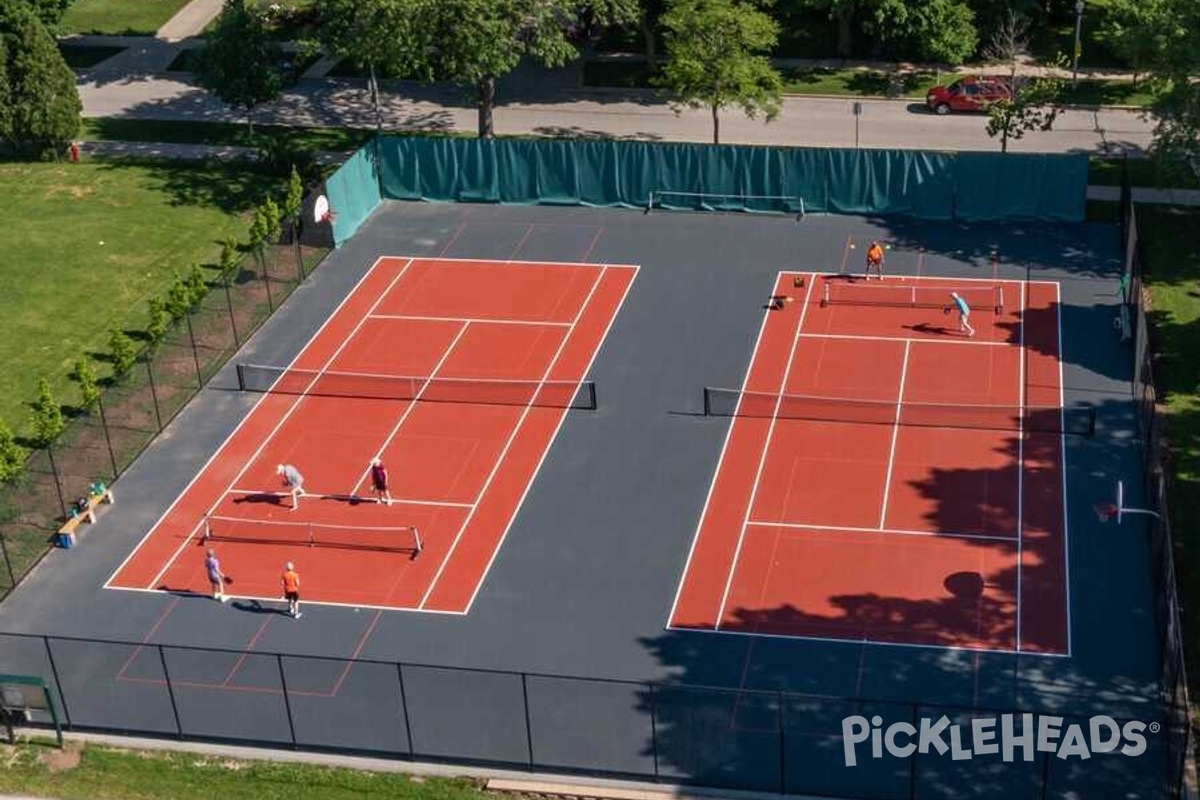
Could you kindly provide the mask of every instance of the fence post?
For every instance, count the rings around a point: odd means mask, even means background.
[[[203,379],[194,332],[194,328],[192,322],[192,311],[191,310],[185,315],[185,319],[189,336],[197,380],[197,385],[198,389],[203,389]]]
[[[160,661],[177,730],[177,738],[183,740],[183,732],[180,718],[167,663],[163,646],[160,643],[156,648],[160,657]]]
[[[657,710],[655,688],[655,684],[651,682],[647,684],[649,695],[651,719],[652,750],[654,777],[655,781],[659,780],[660,771],[659,762],[659,753],[657,725]]]
[[[4,534],[0,531],[0,553],[3,557],[7,573],[9,577],[9,583],[10,589],[16,587],[16,578],[8,552]],[[0,595],[1,598],[5,595]]]
[[[101,392],[97,397],[97,404],[99,415],[104,433],[107,448],[110,458],[110,462],[112,469],[113,481],[120,475],[112,443]]]
[[[785,725],[785,703],[783,691],[778,691],[778,728],[779,750],[780,766],[779,770],[780,774],[780,778],[779,795],[787,794],[787,774],[786,767],[787,757]]]
[[[235,349],[240,349],[240,340],[236,322],[235,313],[232,301],[232,296],[230,284],[231,275],[226,274],[223,282],[229,315],[231,328],[234,337],[235,345]]]
[[[66,697],[55,661],[50,643],[50,637],[43,635],[42,637],[47,654],[48,660],[63,710],[66,726],[69,730],[72,726],[71,717]]]
[[[269,313],[273,313],[274,308],[270,285],[270,278],[265,255],[265,251],[261,246],[257,252],[257,257],[262,267],[263,272],[262,277],[267,296],[268,302]]]
[[[56,491],[57,496],[59,500],[63,518],[66,519],[69,515],[58,473],[57,466],[52,453],[52,445],[48,444],[45,448],[48,458]]]
[[[409,756],[410,760],[415,760],[415,754],[416,750],[413,738],[407,703],[405,686],[403,677],[402,664],[398,662],[396,664],[401,703],[401,708],[403,716],[409,752]]]
[[[304,267],[302,246],[299,235],[299,231],[294,227],[293,232],[294,251],[297,263],[298,272],[301,282],[305,281],[307,277]]]
[[[523,696],[523,703],[529,756],[528,761],[530,771],[534,771],[534,755],[532,735],[532,729],[530,720],[529,703],[527,680],[527,676],[525,672],[520,673]]]
[[[146,361],[147,373],[152,396],[153,403],[157,424],[157,429],[160,433],[163,428],[162,416],[159,408],[159,404],[156,387],[154,379],[150,356],[147,354]]]
[[[291,742],[293,749],[298,749],[298,743],[295,730],[294,721],[282,658],[282,654],[276,654],[277,663],[289,728],[291,738]]]

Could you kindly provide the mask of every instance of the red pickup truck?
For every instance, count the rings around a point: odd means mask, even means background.
[[[970,76],[961,78],[948,86],[935,86],[927,93],[926,104],[929,109],[941,116],[953,111],[978,112],[986,111],[989,105],[998,101],[1010,99],[1013,93],[1005,80],[1000,78]]]

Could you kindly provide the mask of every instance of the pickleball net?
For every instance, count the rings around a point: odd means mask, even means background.
[[[437,402],[544,407],[589,410],[597,409],[595,384],[590,381],[546,381],[413,376],[303,369],[238,363],[236,370],[239,390],[251,392],[388,400],[413,400]]]
[[[385,552],[407,552],[415,559],[423,550],[423,540],[416,526],[373,526],[341,525],[300,521],[252,519],[210,515],[204,518],[202,543],[231,542],[257,545],[292,546]]]
[[[822,286],[821,306],[844,305],[877,306],[911,308],[953,308],[952,292],[956,293],[965,300],[972,310],[1002,312],[1004,308],[1004,293],[1002,284],[988,284],[957,286],[931,286],[914,282],[891,283],[887,282],[845,281],[825,280]]]
[[[705,416],[772,418],[844,423],[894,425],[960,429],[972,429],[1040,433],[1061,433],[1083,436],[1094,435],[1096,422],[1095,408],[1089,407],[1047,407],[926,403],[901,403],[853,398],[752,392],[705,386],[703,398]]]

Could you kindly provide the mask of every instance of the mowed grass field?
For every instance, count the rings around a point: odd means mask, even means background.
[[[67,9],[61,22],[61,28],[67,33],[123,35],[152,35],[188,2],[188,0],[141,0],[135,3],[128,0],[75,0]]]
[[[49,378],[60,403],[71,405],[79,400],[68,374],[79,355],[107,353],[110,329],[141,330],[147,318],[147,299],[165,292],[177,271],[215,262],[223,237],[245,238],[247,223],[242,214],[280,186],[278,181],[241,165],[192,162],[110,162],[74,164],[0,163],[0,215],[9,229],[11,246],[0,269],[0,381],[0,417],[21,433],[28,429],[29,409],[40,375]],[[100,375],[107,375],[106,364],[99,363]]]
[[[70,742],[62,752],[49,743],[0,744],[0,792],[74,800],[482,800],[489,798],[473,780],[411,777],[401,773],[374,773],[312,765],[256,762],[202,754],[136,751]]]

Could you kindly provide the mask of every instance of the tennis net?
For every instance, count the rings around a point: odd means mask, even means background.
[[[1056,433],[1089,436],[1095,433],[1095,409],[1090,407],[1044,407],[924,403],[901,403],[850,398],[750,392],[722,388],[704,387],[704,412],[706,416],[733,416],[793,419],[827,422],[916,426],[927,427]]]
[[[311,522],[250,519],[210,515],[204,519],[203,542],[234,542],[261,545],[288,545],[388,552],[409,552],[414,559],[423,550],[423,539],[415,526],[399,526],[391,527],[339,525]]]
[[[399,376],[368,373],[324,371],[245,364],[237,364],[238,389],[253,392],[392,400],[412,400],[497,405],[530,406],[592,410],[597,409],[595,384],[589,381],[551,381]]]
[[[951,292],[956,293],[964,299],[973,310],[993,310],[1000,314],[1004,308],[1004,293],[1002,284],[965,286],[930,286],[914,282],[898,283],[854,281],[836,281],[826,280],[823,284],[821,306],[840,304],[922,308],[951,308],[953,303]]]

